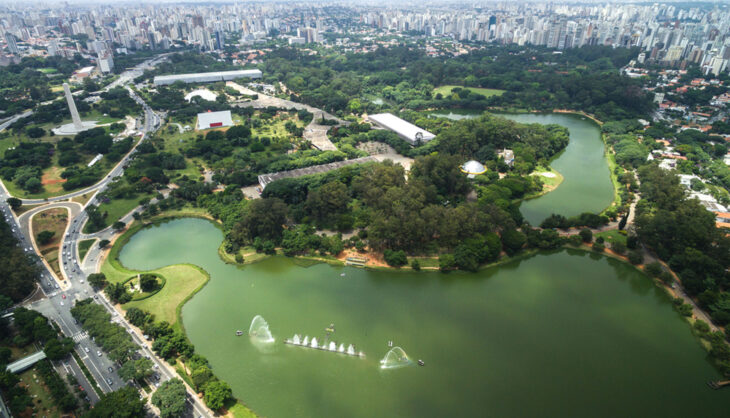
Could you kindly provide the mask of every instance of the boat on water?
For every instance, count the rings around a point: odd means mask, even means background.
[[[387,345],[389,346],[387,347],[393,347],[393,341],[391,340],[389,340]]]
[[[423,360],[419,359],[417,362],[419,366],[425,366],[425,362]]]
[[[239,330],[237,330],[236,333],[237,336],[239,336],[243,335],[243,331]]]

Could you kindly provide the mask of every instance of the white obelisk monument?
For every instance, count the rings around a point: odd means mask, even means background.
[[[85,130],[81,120],[77,109],[72,95],[68,83],[63,83],[63,88],[68,105],[71,115],[73,123],[74,128],[78,131]]]

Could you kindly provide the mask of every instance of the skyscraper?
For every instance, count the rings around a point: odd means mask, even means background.
[[[10,53],[15,54],[19,54],[20,52],[18,47],[17,44],[15,36],[10,33],[6,33],[5,35],[7,46],[8,49]]]

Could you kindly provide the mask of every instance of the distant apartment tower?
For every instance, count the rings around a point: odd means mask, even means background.
[[[223,31],[219,30],[216,30],[214,34],[214,48],[217,50],[221,50],[224,48],[225,38]]]
[[[56,40],[50,40],[47,49],[48,56],[54,56],[58,55],[59,52],[58,43]]]
[[[308,27],[304,27],[306,28],[301,28],[297,29],[297,38],[303,38],[305,43],[309,43],[318,42],[318,35],[316,29]]]
[[[98,60],[99,70],[103,73],[110,73],[113,71],[114,67],[113,57],[111,53],[105,52],[107,53],[100,53],[98,56]]]
[[[19,49],[17,45],[16,39],[14,35],[10,33],[6,33],[5,35],[8,51],[13,54],[18,54],[20,53]]]

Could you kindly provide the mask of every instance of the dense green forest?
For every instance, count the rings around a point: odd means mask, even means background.
[[[61,74],[62,78],[70,76],[73,71],[90,62],[77,54],[73,60],[57,57],[42,58],[38,57],[24,57],[20,63],[6,66],[0,73],[0,109],[5,111],[7,115],[12,115],[33,107],[39,102],[55,98],[55,94],[51,92],[50,83],[51,77],[38,70],[46,68],[54,69]]]
[[[35,287],[35,282],[39,272],[33,257],[26,254],[13,233],[9,224],[3,218],[0,222],[0,278],[0,309],[5,309],[11,305],[6,301],[9,299],[14,303],[21,301],[31,293]]]
[[[538,177],[526,175],[538,164],[547,165],[550,159],[567,145],[567,131],[559,126],[524,125],[489,115],[479,119],[454,122],[444,126],[439,139],[425,146],[429,151],[415,160],[407,181],[403,168],[390,162],[351,166],[319,175],[276,181],[266,187],[261,200],[246,201],[238,187],[230,186],[220,193],[212,193],[211,188],[192,179],[180,179],[171,197],[149,207],[147,212],[156,213],[161,206],[176,207],[186,201],[205,208],[215,217],[222,220],[227,235],[226,250],[236,254],[241,247],[250,245],[262,251],[270,251],[280,245],[288,255],[316,252],[338,254],[345,245],[360,249],[366,246],[379,250],[406,251],[411,254],[436,253],[455,249],[466,240],[472,247],[484,242],[496,245],[496,255],[503,247],[497,232],[510,243],[504,245],[516,252],[526,241],[525,236],[516,230],[524,222],[516,205],[524,196],[543,190]],[[469,181],[459,168],[469,158],[480,158],[495,170]],[[359,233],[345,242],[336,236],[326,238],[315,235],[316,229],[355,230]],[[514,167],[507,166],[497,155],[497,150],[506,146],[513,147],[516,156]],[[541,240],[548,247],[559,241],[556,236]],[[476,251],[477,264],[491,258]],[[540,232],[532,244],[540,245]],[[501,179],[496,170],[505,172]],[[353,134],[367,136],[370,132]]]
[[[328,54],[325,50],[320,54],[310,54],[296,49],[280,48],[269,53],[263,65],[265,80],[283,82],[300,101],[335,112],[351,110],[351,98],[377,97],[387,101],[383,106],[367,102],[358,110],[373,112],[386,108],[422,109],[432,107],[459,107],[483,109],[489,106],[497,106],[541,110],[568,108],[586,111],[604,120],[611,120],[645,116],[652,108],[652,97],[641,90],[641,82],[619,75],[617,69],[626,64],[637,51],[629,49],[591,46],[559,52],[537,47],[521,47],[513,45],[495,45],[445,60],[441,57],[429,57],[421,50],[405,46],[378,49],[368,54]],[[455,97],[444,98],[433,94],[433,89],[441,85],[456,85],[507,90],[500,96],[485,97],[465,90]]]

